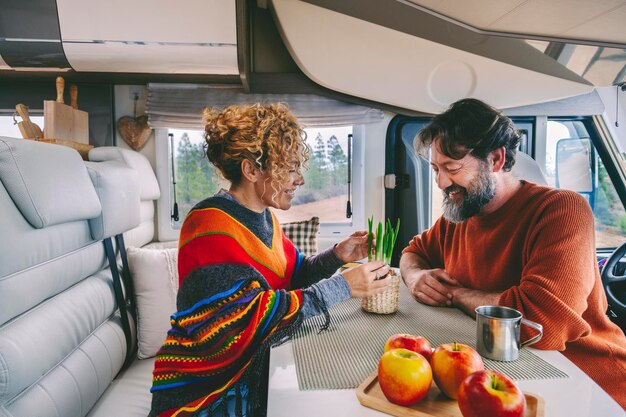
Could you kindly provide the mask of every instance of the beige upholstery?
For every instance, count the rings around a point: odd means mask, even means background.
[[[515,164],[512,169],[512,173],[520,179],[535,183],[539,185],[548,185],[546,178],[538,163],[527,154],[518,151],[516,155]]]
[[[99,162],[85,162],[70,148],[21,139],[0,137],[0,228],[3,237],[0,241],[0,417],[83,417],[88,416],[145,417],[149,410],[152,361],[135,361],[128,370],[118,375],[126,355],[126,343],[112,286],[111,273],[104,255],[103,237],[138,230],[139,246],[153,239],[154,198],[159,195],[155,177],[145,157],[135,153],[123,153],[121,160],[114,149],[104,149]]]

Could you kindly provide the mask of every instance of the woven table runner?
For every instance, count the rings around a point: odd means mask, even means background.
[[[425,336],[434,347],[444,343],[457,342],[476,347],[476,325],[474,320],[455,308],[441,308],[425,306],[412,299],[405,287],[401,285],[399,308],[396,313],[387,315],[372,314],[361,310],[359,299],[351,299],[330,308],[331,324],[328,330],[318,332],[324,320],[321,316],[307,319],[294,338],[292,345],[300,390],[354,389],[376,369],[386,341],[389,336],[396,333],[406,333]],[[526,348],[521,348],[519,360],[512,362],[499,362],[483,358],[486,368],[499,371],[516,380],[547,379],[569,378],[567,374],[538,357]]]

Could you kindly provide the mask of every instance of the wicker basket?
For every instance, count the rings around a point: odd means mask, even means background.
[[[391,281],[387,288],[383,292],[361,299],[361,305],[362,309],[368,312],[380,314],[389,314],[394,313],[398,310],[400,283],[400,275],[392,269],[389,274],[389,276],[383,279],[390,279]]]

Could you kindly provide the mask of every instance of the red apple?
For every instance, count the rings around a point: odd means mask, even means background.
[[[458,391],[458,404],[462,414],[465,417],[482,417],[486,416],[501,417],[521,417],[525,414],[526,402],[525,395],[521,390],[510,378],[503,374],[492,370],[482,370],[469,375],[461,384]]]
[[[394,334],[388,338],[384,348],[384,352],[394,348],[404,348],[420,354],[427,359],[429,359],[432,353],[432,346],[428,340],[425,337],[408,334]]]
[[[427,359],[418,353],[402,348],[396,348],[386,352],[380,357],[378,368],[378,380],[382,391],[388,401],[401,405],[410,405],[415,403],[427,395],[432,383],[432,371]]]
[[[453,399],[457,399],[457,390],[463,380],[469,375],[476,371],[483,370],[484,366],[483,360],[478,352],[470,346],[459,343],[450,343],[440,345],[435,349],[430,358],[430,364],[432,368],[434,381],[439,388],[444,394]]]

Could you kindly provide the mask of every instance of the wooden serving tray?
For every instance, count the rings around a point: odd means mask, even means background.
[[[52,138],[85,144],[89,145],[89,116],[87,112],[75,109],[68,105],[50,100],[44,100],[44,138]]]
[[[398,417],[462,417],[461,413],[456,400],[450,399],[443,394],[438,388],[434,381],[427,396],[412,406],[403,406],[391,403],[385,397],[378,383],[377,372],[374,372],[357,388],[356,393],[359,402],[364,406]],[[524,417],[544,417],[544,401],[542,397],[537,396],[525,392],[526,402],[527,403]]]
[[[40,142],[41,142],[66,146],[75,149],[81,156],[82,160],[88,161],[88,154],[90,150],[95,147],[93,145],[85,144],[72,141],[55,139],[33,139]]]

